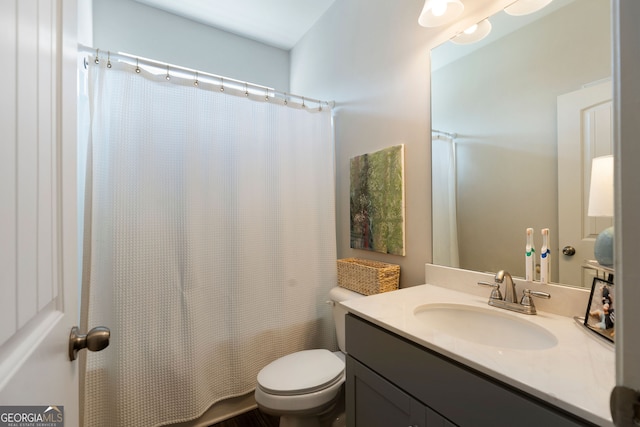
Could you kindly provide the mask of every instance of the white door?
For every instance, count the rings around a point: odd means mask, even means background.
[[[640,270],[638,266],[638,254],[640,254],[640,201],[640,145],[637,140],[640,133],[639,107],[640,83],[637,78],[640,67],[640,56],[637,49],[640,38],[640,3],[636,0],[616,0],[612,2],[614,59],[613,63],[615,109],[615,117],[614,126],[616,138],[615,150],[616,176],[616,222],[615,261],[618,302],[616,308],[616,386],[633,392],[629,399],[613,406],[614,421],[621,426],[634,425],[633,416],[638,400],[637,392],[640,388],[640,330],[640,285]]]
[[[587,260],[592,260],[594,256],[593,249],[595,239],[600,231],[612,225],[612,219],[592,218],[587,215],[591,169],[591,162],[594,157],[612,154],[612,82],[605,82],[559,96],[557,101],[558,113],[558,185],[559,227],[559,282],[590,287],[595,271],[584,267]],[[576,251],[571,256],[571,247]],[[567,254],[562,254],[565,247]]]
[[[0,414],[8,412],[7,405],[40,406],[46,420],[58,421],[58,411],[64,409],[64,426],[78,426],[78,362],[70,362],[68,355],[68,338],[72,326],[78,323],[76,176],[76,1],[63,0],[17,0],[0,2],[0,56],[4,61],[0,68],[0,265]]]

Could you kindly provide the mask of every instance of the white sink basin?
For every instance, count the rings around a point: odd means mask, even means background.
[[[547,349],[556,346],[558,342],[555,336],[548,330],[536,324],[512,315],[500,312],[498,308],[483,308],[459,304],[447,304],[443,303],[422,305],[413,310],[416,318],[435,330],[463,340],[485,345],[510,349],[537,350]]]

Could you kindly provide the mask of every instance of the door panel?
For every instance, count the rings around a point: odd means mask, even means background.
[[[16,165],[14,161],[16,157],[16,127],[15,94],[16,66],[1,66],[0,71],[0,82],[11,82],[11,84],[2,83],[2,96],[0,96],[0,127],[7,142],[3,141],[0,145],[0,199],[0,288],[2,295],[0,299],[0,340],[0,346],[8,340],[17,329],[17,308],[15,304],[17,292],[16,250],[16,235],[15,228],[17,212],[15,208],[16,192],[15,178],[16,174]],[[0,27],[4,33],[12,37],[0,37],[0,55],[5,58],[15,58],[16,16],[16,2],[6,2],[0,2]]]
[[[351,357],[347,357],[347,412],[354,417],[347,416],[348,426],[359,427],[375,427],[404,426],[423,427],[427,425],[427,408],[418,401],[356,360]],[[445,420],[432,411],[432,419]]]
[[[65,425],[78,425],[78,389],[77,362],[70,362],[68,356],[68,337],[72,326],[78,322],[76,183],[76,82],[75,56],[76,1],[58,0],[21,0],[0,2],[0,55],[14,62],[0,66],[0,121],[3,137],[0,147],[0,296],[0,405],[41,406],[64,406]]]

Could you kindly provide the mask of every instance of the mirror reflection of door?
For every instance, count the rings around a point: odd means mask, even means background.
[[[576,253],[572,256],[559,254],[559,278],[561,283],[579,283],[590,288],[595,270],[585,267],[585,261],[594,259],[594,244],[596,236],[604,229],[612,225],[612,218],[592,218],[587,215],[592,158],[612,154],[612,83],[608,80],[558,97],[558,201],[559,223],[559,247],[573,246]]]

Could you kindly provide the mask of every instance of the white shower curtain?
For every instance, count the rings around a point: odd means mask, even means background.
[[[438,134],[432,134],[432,184],[433,260],[433,264],[455,267],[459,267],[459,254],[457,224],[457,192],[456,171],[455,140],[450,137]]]
[[[330,110],[292,108],[230,95],[212,84],[193,85],[193,81],[136,71],[134,66],[118,63],[107,69],[103,60],[99,65],[89,62],[90,130],[88,140],[85,242],[84,300],[88,300],[87,326],[107,325],[112,330],[111,344],[105,351],[86,355],[84,418],[85,426],[155,426],[196,418],[216,401],[250,392],[255,387],[256,373],[272,360],[296,350],[335,346],[330,307],[326,303],[329,289],[336,284],[333,139]]]

